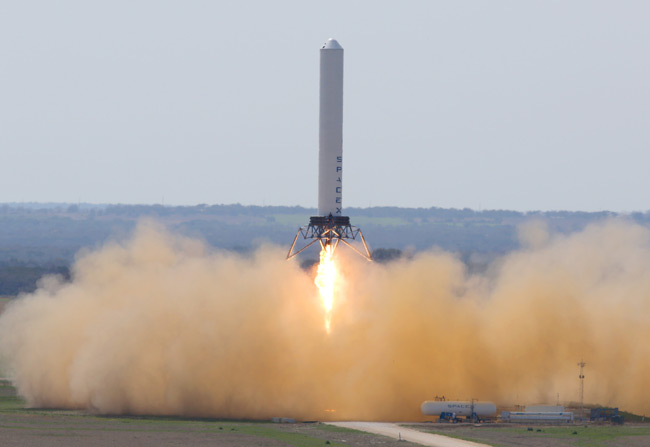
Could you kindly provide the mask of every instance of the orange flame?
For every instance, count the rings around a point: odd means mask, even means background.
[[[335,263],[333,258],[334,250],[333,245],[324,245],[320,253],[320,262],[317,275],[315,279],[315,284],[319,289],[320,295],[325,311],[325,329],[329,335],[330,332],[331,313],[334,301],[334,291],[337,273]]]

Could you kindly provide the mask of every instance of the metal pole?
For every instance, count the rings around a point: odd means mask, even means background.
[[[577,364],[580,368],[580,372],[579,376],[580,382],[580,407],[582,412],[584,417],[584,377],[585,379],[584,372],[584,368],[587,364],[583,361],[581,361]]]

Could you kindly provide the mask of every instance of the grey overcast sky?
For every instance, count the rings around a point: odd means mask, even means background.
[[[0,2],[0,202],[52,202],[298,205],[317,206],[318,94],[319,48],[328,37],[335,37],[345,49],[344,138],[344,206],[467,207],[476,209],[644,211],[650,209],[650,2],[644,0],[476,1],[167,1],[7,0]]]

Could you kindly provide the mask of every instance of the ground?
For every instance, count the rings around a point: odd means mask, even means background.
[[[338,429],[317,423],[311,424],[276,424],[256,422],[228,422],[212,420],[192,420],[149,418],[98,417],[60,412],[29,412],[24,414],[0,415],[0,443],[3,447],[20,446],[124,446],[132,445],[147,446],[258,446],[278,447],[287,446],[370,446],[394,447],[405,445],[396,440],[349,430]]]
[[[92,447],[135,446],[151,447],[174,446],[274,447],[349,446],[406,447],[414,445],[389,438],[317,423],[276,424],[269,422],[237,421],[225,421],[210,419],[194,419],[171,417],[141,417],[92,415],[81,411],[26,409],[8,382],[0,380],[0,447],[27,446],[88,446]]]
[[[408,424],[409,427],[429,432],[473,441],[499,447],[650,447],[650,424],[627,424],[622,426],[607,424],[600,425],[588,424],[559,425],[547,426],[543,425],[501,424],[446,424],[435,423],[431,424]]]
[[[92,447],[113,446],[222,446],[226,447],[263,446],[274,447],[293,446],[300,447],[323,446],[350,446],[407,447],[413,444],[390,438],[318,423],[275,424],[270,422],[238,421],[225,421],[210,419],[194,419],[171,417],[142,417],[93,415],[82,411],[27,409],[21,399],[16,396],[14,388],[7,381],[0,381],[0,447],[25,446],[88,446]],[[416,429],[469,440],[494,446],[511,447],[644,447],[650,445],[650,424],[627,424],[623,426],[601,425],[537,426],[506,424],[483,424],[479,426],[464,424],[421,423],[417,424],[403,424]]]

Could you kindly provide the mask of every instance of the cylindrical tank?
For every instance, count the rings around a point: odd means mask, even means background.
[[[565,422],[563,423],[573,422],[573,412],[510,412],[504,411],[501,413],[501,417],[504,421],[513,422],[545,422],[549,423],[554,422]]]
[[[455,413],[456,416],[462,416],[471,417],[473,412],[479,417],[491,417],[496,416],[497,409],[495,404],[491,402],[479,401],[472,402],[466,401],[424,401],[421,406],[421,410],[424,415],[433,415],[438,416],[442,413]]]
[[[320,49],[320,103],[319,126],[319,184],[318,215],[323,216],[342,216],[342,136],[343,114],[343,49],[336,40],[330,38]]]

